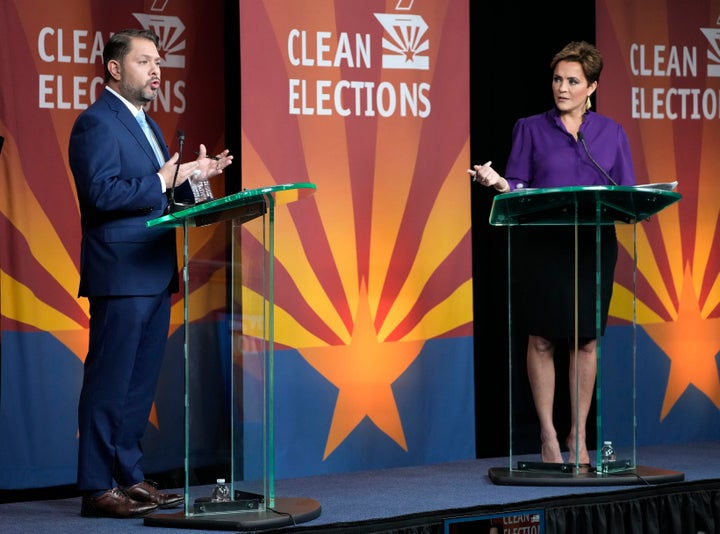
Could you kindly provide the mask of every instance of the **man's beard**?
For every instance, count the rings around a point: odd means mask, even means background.
[[[145,86],[139,88],[128,85],[124,80],[121,84],[121,88],[123,92],[123,96],[129,101],[134,104],[143,105],[153,101],[157,95],[157,91],[150,89]]]

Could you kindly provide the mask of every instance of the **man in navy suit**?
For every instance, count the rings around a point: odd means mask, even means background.
[[[175,174],[177,199],[193,201],[189,178],[198,174],[207,179],[216,176],[233,161],[227,150],[212,159],[201,144],[197,160],[180,164],[177,152],[171,157],[158,125],[146,115],[143,106],[156,98],[160,85],[161,73],[158,36],[147,30],[124,30],[113,35],[103,50],[106,86],[95,103],[77,117],[69,141],[69,163],[74,176],[80,208],[82,233],[79,295],[90,299],[89,343],[78,410],[79,426],[78,488],[83,494],[81,512],[83,516],[137,517],[159,508],[179,506],[183,501],[183,495],[161,493],[152,482],[145,479],[141,464],[142,454],[141,439],[146,428],[157,385],[169,329],[171,293],[179,289],[175,230],[147,228],[146,221],[165,214]],[[152,132],[146,135],[138,120],[144,117]]]

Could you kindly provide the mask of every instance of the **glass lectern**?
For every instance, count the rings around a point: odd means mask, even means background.
[[[508,298],[508,321],[510,396],[509,402],[510,432],[509,466],[490,469],[489,476],[495,484],[534,485],[617,485],[675,481],[684,479],[682,473],[637,465],[635,373],[636,369],[636,312],[637,224],[679,200],[682,196],[673,190],[675,184],[652,184],[645,186],[577,186],[541,189],[521,189],[495,196],[489,222],[496,226],[507,226]],[[553,226],[548,230],[550,239],[568,239],[568,246],[575,249],[574,283],[575,335],[570,341],[569,357],[578,352],[578,312],[578,232],[594,232],[595,254],[595,338],[597,342],[597,374],[594,398],[596,444],[592,443],[588,432],[588,446],[591,464],[581,464],[577,453],[565,463],[547,463],[536,460],[540,453],[532,454],[520,446],[527,433],[527,422],[534,414],[532,398],[517,393],[526,389],[525,359],[527,354],[527,333],[522,331],[522,321],[513,280],[522,269],[534,268],[530,265],[519,266],[513,260],[520,253],[513,239],[521,226]],[[632,262],[632,334],[625,344],[614,344],[612,352],[603,350],[600,303],[601,279],[601,234],[607,225],[632,224],[633,239]],[[600,454],[604,440],[612,440],[616,457],[604,466]],[[614,370],[624,378],[607,384],[602,373],[606,359],[612,361]],[[568,366],[561,364],[556,356],[556,366],[567,375]],[[572,401],[578,402],[576,390],[567,392]],[[569,419],[570,411],[568,406],[562,414]],[[558,437],[562,445],[565,436],[558,431]],[[556,382],[556,397],[560,386]]]
[[[244,191],[173,212],[148,222],[148,227],[183,228],[184,398],[184,485],[185,499],[184,510],[172,513],[157,512],[145,518],[145,525],[220,530],[257,530],[309,521],[320,515],[320,504],[312,499],[275,496],[274,392],[274,219],[276,206],[305,198],[315,192],[315,184],[295,183]],[[230,489],[230,501],[218,501],[210,496],[215,478],[223,478]],[[219,224],[225,224],[220,232],[216,231]]]

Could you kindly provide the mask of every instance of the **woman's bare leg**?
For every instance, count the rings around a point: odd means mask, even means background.
[[[574,347],[570,352],[569,378],[571,411],[571,429],[567,441],[569,452],[569,462],[574,463],[586,464],[590,462],[586,441],[586,425],[594,390],[597,370],[596,355],[597,341],[593,340],[578,346],[577,358],[574,357]]]
[[[540,425],[541,435],[541,457],[543,462],[562,463],[563,461],[556,430],[553,423],[553,408],[555,385],[554,346],[551,342],[539,336],[530,335],[528,340],[527,361],[527,371],[534,402]]]

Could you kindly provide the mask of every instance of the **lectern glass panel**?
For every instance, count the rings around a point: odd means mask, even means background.
[[[617,186],[593,186],[518,190],[495,197],[489,223],[507,227],[509,376],[510,380],[509,417],[510,441],[508,472],[520,481],[527,472],[528,479],[559,476],[603,477],[605,470],[614,473],[634,470],[637,465],[635,374],[636,370],[635,317],[636,241],[637,223],[680,199],[680,194],[668,190]],[[577,384],[584,379],[581,348],[589,333],[597,340],[596,379],[587,421],[587,445],[590,463],[580,457],[580,442],[568,439],[574,406],[582,406],[584,402]],[[555,394],[551,397],[533,398],[528,370],[528,335],[540,330],[554,336],[555,354],[551,361],[545,361],[536,375]],[[535,403],[553,403],[553,418],[563,454],[561,462],[542,462],[540,428]],[[622,335],[602,329],[603,306],[602,291],[613,290],[613,297],[632,307],[632,329],[622,329]],[[552,327],[562,314],[544,304],[564,285],[572,323],[569,336]],[[618,249],[623,258],[614,269],[616,224],[632,234],[632,250]],[[612,441],[616,458],[607,468],[602,466],[601,449],[605,440]],[[632,287],[621,287],[612,283],[619,268],[632,270],[623,278],[633,282]],[[570,251],[564,260],[553,261],[555,250]],[[562,278],[566,282],[557,286],[542,281]],[[548,256],[547,261],[535,263],[533,258]],[[611,269],[603,268],[603,260],[610,260]],[[554,362],[554,374],[547,369]]]
[[[274,458],[274,317],[274,210],[277,205],[297,200],[315,192],[314,184],[300,183],[250,190],[185,209],[149,222],[148,226],[183,227],[183,301],[177,305],[183,312],[185,392],[184,396],[185,498],[184,517],[191,520],[212,520],[213,528],[226,525],[213,520],[235,514],[227,526],[237,526],[237,514],[248,512],[253,525],[260,520],[275,521]],[[221,477],[229,488],[230,500],[225,502],[213,500],[212,492],[215,481]],[[308,517],[319,514],[314,502]]]

